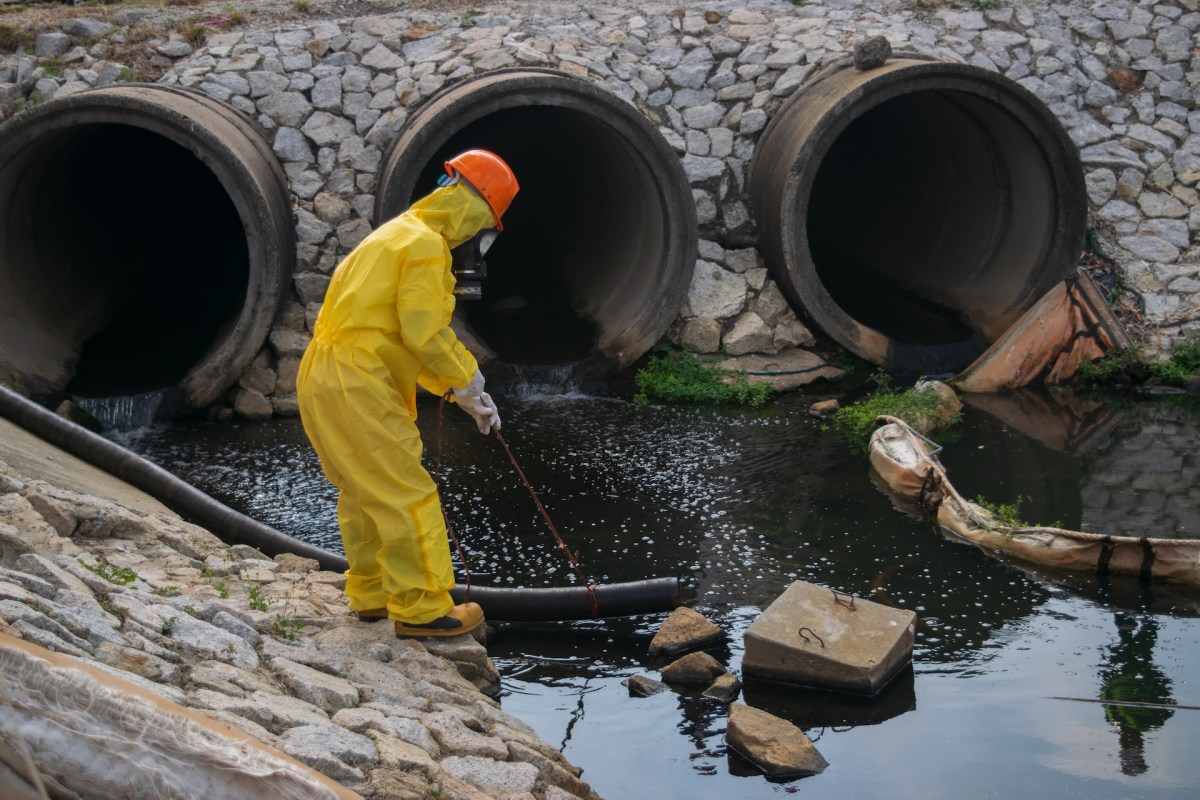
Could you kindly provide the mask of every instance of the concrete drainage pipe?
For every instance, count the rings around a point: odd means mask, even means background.
[[[996,74],[965,65],[898,58],[875,70],[832,69],[788,100],[762,134],[748,183],[759,226],[761,250],[784,294],[830,336],[861,357],[891,369],[935,374],[964,368],[1042,294],[1074,269],[1086,235],[1086,194],[1076,148],[1051,112],[1024,88]]]
[[[164,391],[175,406],[198,409],[217,399],[244,370],[263,345],[290,279],[294,260],[294,229],[285,178],[269,146],[236,112],[199,93],[169,87],[125,85],[87,91],[23,112],[0,129],[0,379],[33,395],[67,392],[82,397],[110,397]]]
[[[522,188],[504,220],[506,229],[488,256],[489,271],[482,300],[458,304],[468,326],[502,362],[521,364],[569,363],[584,360],[621,367],[631,364],[662,337],[684,303],[696,259],[696,219],[691,189],[679,159],[652,124],[638,110],[591,82],[558,71],[514,69],[493,72],[447,89],[416,111],[385,157],[375,208],[377,223],[395,215],[434,186],[445,159],[465,149],[480,147],[496,151],[512,165]]]

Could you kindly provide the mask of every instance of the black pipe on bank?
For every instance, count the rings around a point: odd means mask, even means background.
[[[343,556],[295,539],[234,510],[131,451],[54,413],[0,384],[0,414],[31,433],[147,493],[188,520],[209,530],[227,543],[251,545],[269,556],[290,553],[317,560],[322,569],[344,573],[348,566]],[[679,582],[673,577],[597,586],[598,613],[594,615],[587,587],[500,589],[485,587],[470,587],[471,600],[481,603],[490,619],[513,621],[569,620],[633,615],[670,610],[682,604]],[[468,589],[460,585],[451,594],[460,599]]]

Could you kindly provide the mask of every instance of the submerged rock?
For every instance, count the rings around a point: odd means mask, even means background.
[[[633,675],[623,683],[628,687],[630,697],[646,697],[663,692],[668,688],[665,684],[643,675]]]
[[[721,628],[696,611],[685,607],[681,607],[674,610],[662,624],[651,641],[649,648],[649,656],[668,656],[699,649],[724,640],[727,635]]]
[[[686,655],[664,667],[662,671],[662,678],[670,683],[687,684],[700,684],[707,685],[716,677],[725,673],[725,668],[712,656],[703,652],[697,652]]]
[[[730,706],[726,738],[728,746],[747,758],[771,777],[796,777],[820,773],[829,765],[803,731],[788,721],[741,703],[735,703]]]
[[[740,679],[732,673],[728,672],[717,677],[713,682],[703,693],[704,697],[724,703],[730,703],[740,694],[742,685]]]

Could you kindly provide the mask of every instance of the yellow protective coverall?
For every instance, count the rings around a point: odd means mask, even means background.
[[[449,327],[455,303],[450,249],[497,223],[489,205],[469,187],[460,183],[436,190],[370,234],[337,266],[298,372],[297,391],[303,425],[329,480],[339,490],[338,520],[348,563],[346,590],[353,611],[387,608],[389,618],[413,624],[427,623],[450,612],[454,605],[449,590],[455,585],[445,526],[435,484],[421,464],[422,445],[416,425],[416,386],[441,396],[451,387],[467,387],[478,370],[477,363]]]

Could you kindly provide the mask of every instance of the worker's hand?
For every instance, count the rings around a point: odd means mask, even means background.
[[[475,397],[481,394],[485,387],[485,378],[478,369],[469,383],[463,387],[453,387],[452,390],[456,400],[461,402],[462,399],[468,397]]]
[[[502,425],[496,406],[488,393],[482,392],[475,396],[466,396],[460,397],[456,395],[456,401],[458,405],[475,419],[479,431],[486,435],[494,428],[498,431]]]

